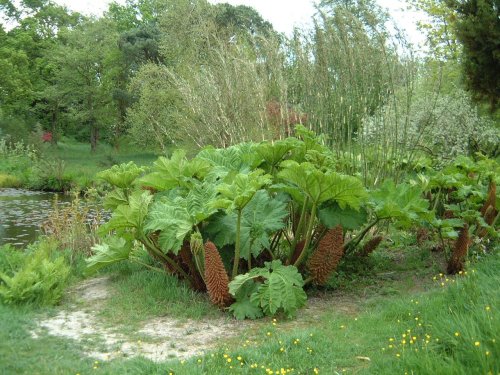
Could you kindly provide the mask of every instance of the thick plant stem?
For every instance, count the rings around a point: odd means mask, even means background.
[[[301,253],[297,259],[294,264],[295,267],[299,267],[302,262],[304,261],[308,248],[309,247],[312,235],[312,231],[315,219],[315,214],[316,208],[317,206],[315,201],[312,206],[311,215],[308,225],[306,233],[306,237],[303,249]]]
[[[307,195],[304,199],[304,200],[298,225],[290,248],[291,248],[290,256],[289,257],[288,262],[289,264],[292,260],[294,250],[299,240],[300,240],[302,229],[304,225],[305,218],[307,207],[308,202],[308,198]]]
[[[240,234],[241,224],[242,210],[238,210],[237,223],[236,232],[235,253],[235,257],[233,265],[232,274],[232,279],[233,279],[237,276],[239,264],[240,254]]]
[[[304,286],[308,285],[309,284],[314,280],[312,276],[310,276],[304,280]]]
[[[166,255],[161,251],[144,235],[141,237],[141,241],[154,255],[162,260],[166,261],[175,270],[193,285],[193,281],[191,277],[172,259]]]
[[[199,259],[199,254],[195,254],[197,255],[194,255],[195,263],[197,269],[200,275],[204,282],[205,282],[205,278],[204,271],[205,273],[204,265],[201,259]]]
[[[437,206],[439,202],[442,190],[440,187],[434,203],[432,211],[436,212]]]
[[[152,266],[140,261],[136,259],[130,259],[131,262],[138,264],[154,271],[157,272],[164,274],[164,270],[157,267]]]

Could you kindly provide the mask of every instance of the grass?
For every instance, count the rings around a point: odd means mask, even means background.
[[[242,322],[245,328],[242,334],[232,338],[222,339],[220,348],[201,356],[185,361],[174,360],[163,363],[155,363],[143,358],[117,359],[107,362],[101,362],[81,355],[82,345],[70,340],[43,335],[35,339],[29,334],[39,316],[56,313],[56,309],[39,310],[28,307],[0,306],[0,372],[7,374],[170,374],[227,374],[231,373],[254,374],[286,373],[319,374],[497,374],[500,369],[500,346],[495,337],[500,331],[500,299],[496,287],[499,283],[500,253],[489,255],[470,267],[467,273],[451,278],[436,272],[434,259],[423,250],[410,249],[404,258],[393,250],[382,250],[371,260],[376,270],[362,278],[352,278],[348,298],[356,305],[356,309],[345,309],[343,298],[339,298],[339,292],[320,291],[328,298],[320,310],[299,312],[298,320],[262,320],[258,322]],[[111,325],[129,326],[129,334],[149,317],[169,315],[181,318],[194,318],[220,315],[203,296],[195,294],[171,278],[152,271],[120,266],[110,270],[115,294],[106,303],[98,318]],[[411,268],[419,277],[410,282],[414,287],[409,289],[405,280]],[[400,268],[393,278],[384,277],[391,264]],[[368,287],[368,279],[377,283],[378,289]],[[362,300],[350,297],[352,290],[358,297],[367,294]],[[423,263],[432,267],[415,272]],[[397,292],[391,294],[383,291],[391,289]]]
[[[100,316],[112,325],[125,325],[129,331],[134,329],[143,322],[153,317],[162,316],[173,316],[180,319],[198,319],[204,317],[218,317],[222,314],[210,303],[206,294],[197,293],[176,278],[165,273],[161,273],[145,269],[131,263],[125,263],[114,266],[111,270],[111,282],[113,286],[113,294],[106,302]]]
[[[150,165],[158,156],[152,152],[145,152],[129,145],[124,145],[118,150],[107,144],[100,144],[95,152],[91,153],[89,144],[77,142],[69,139],[64,139],[59,142],[57,146],[45,145],[43,150],[43,154],[47,159],[54,160],[62,160],[64,163],[64,172],[81,187],[89,186],[97,173],[116,164],[132,161],[139,165]]]
[[[118,150],[106,144],[100,144],[95,152],[91,152],[89,144],[77,142],[71,139],[63,138],[56,146],[49,144],[41,144],[37,159],[27,154],[31,152],[28,147],[20,146],[14,149],[10,150],[0,168],[0,187],[23,187],[35,190],[50,190],[54,191],[83,190],[93,185],[96,174],[116,164],[132,161],[139,165],[150,165],[158,156],[151,151],[145,152],[132,145],[124,143]]]
[[[15,176],[9,174],[1,173],[0,174],[0,188],[16,188],[21,186],[21,181]]]

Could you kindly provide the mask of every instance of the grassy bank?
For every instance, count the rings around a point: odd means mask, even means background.
[[[20,187],[37,190],[48,190],[52,191],[83,190],[92,185],[95,175],[100,171],[108,168],[115,164],[132,161],[140,165],[150,165],[158,156],[151,150],[143,150],[124,142],[118,150],[108,144],[100,144],[96,152],[91,152],[88,144],[75,141],[64,137],[57,145],[41,144],[36,150],[29,146],[21,145],[6,146],[2,154],[3,160],[0,166],[0,187]]]
[[[222,374],[229,373],[256,374],[286,373],[307,374],[497,374],[500,369],[500,346],[495,337],[500,330],[500,298],[498,292],[500,257],[498,253],[486,256],[463,273],[453,278],[438,274],[439,260],[427,251],[414,248],[404,253],[386,249],[372,256],[372,271],[353,270],[351,275],[338,276],[339,290],[309,290],[310,296],[321,296],[319,305],[311,298],[310,308],[300,311],[296,320],[283,319],[240,322],[241,333],[219,338],[218,348],[185,361],[174,360],[158,363],[139,357],[103,361],[82,355],[82,342],[41,334],[35,339],[30,332],[36,328],[36,322],[43,317],[55,315],[61,308],[67,308],[75,302],[68,296],[59,308],[42,309],[0,305],[0,353],[2,373],[9,374]],[[96,315],[99,322],[136,338],[138,327],[149,319],[162,316],[192,319],[219,317],[223,315],[212,307],[205,296],[196,294],[172,278],[152,271],[122,265],[107,272],[113,292]],[[197,340],[195,332],[188,340]]]

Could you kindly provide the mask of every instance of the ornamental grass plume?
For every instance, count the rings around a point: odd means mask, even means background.
[[[383,239],[383,237],[381,236],[375,236],[367,242],[364,245],[360,254],[363,257],[369,256],[379,245]]]
[[[328,231],[320,241],[315,252],[312,255],[309,260],[308,266],[313,282],[319,285],[325,285],[327,282],[330,276],[336,269],[344,253],[343,242],[343,228],[339,225]]]
[[[204,244],[205,256],[205,281],[207,289],[211,302],[222,308],[228,306],[232,299],[229,293],[229,286],[228,288],[229,280],[226,271],[219,253],[216,247],[212,242],[209,241]]]
[[[469,245],[469,227],[467,222],[460,231],[459,236],[456,241],[452,255],[448,262],[447,270],[448,274],[455,274],[464,270],[464,264],[468,249]]]

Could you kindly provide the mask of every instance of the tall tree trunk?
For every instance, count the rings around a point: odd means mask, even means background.
[[[52,145],[56,146],[57,144],[58,136],[59,136],[57,127],[58,117],[58,109],[57,104],[56,106],[52,112],[51,127],[52,137],[51,141]]]
[[[90,134],[91,152],[95,152],[96,151],[99,134],[99,130],[94,121],[92,121],[91,124]]]

